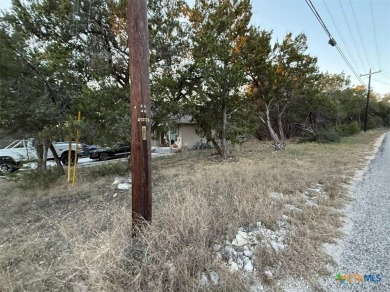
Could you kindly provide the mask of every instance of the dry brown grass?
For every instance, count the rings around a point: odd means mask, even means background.
[[[247,142],[226,161],[222,161],[210,151],[187,152],[153,160],[153,223],[143,227],[137,239],[131,237],[130,195],[128,191],[116,190],[112,184],[114,175],[106,175],[115,169],[124,170],[123,166],[95,171],[88,169],[81,170],[76,189],[72,189],[67,183],[60,180],[55,186],[45,190],[22,190],[14,186],[15,182],[1,182],[0,201],[1,214],[0,259],[0,291],[88,291],[153,291],[247,291],[249,283],[236,274],[230,273],[225,264],[213,256],[212,245],[233,239],[239,227],[260,221],[270,228],[277,228],[277,220],[284,214],[289,216],[290,233],[287,239],[287,248],[277,255],[272,250],[258,249],[256,263],[260,276],[266,266],[277,267],[276,279],[291,276],[303,276],[310,280],[311,275],[326,273],[326,264],[333,262],[322,252],[321,243],[332,242],[339,234],[337,229],[342,223],[341,213],[336,209],[346,203],[345,188],[346,184],[357,168],[361,167],[365,157],[372,149],[373,140],[381,134],[377,131],[359,135],[344,140],[339,144],[290,144],[284,152],[276,153],[266,144],[255,141]],[[326,191],[325,195],[317,198],[312,196],[317,206],[307,206],[299,193],[318,183],[322,184]],[[220,278],[218,285],[203,287],[199,280],[203,272],[216,271]],[[285,194],[280,201],[269,196],[272,191]],[[289,211],[285,204],[293,204],[303,211],[299,212]],[[276,284],[271,281],[270,286],[277,290]]]

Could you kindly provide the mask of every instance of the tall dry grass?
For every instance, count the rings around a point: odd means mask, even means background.
[[[364,164],[364,157],[372,150],[372,141],[381,133],[371,132],[346,139],[340,144],[289,144],[285,152],[275,152],[266,144],[253,141],[245,144],[226,161],[222,161],[210,151],[187,152],[153,160],[153,221],[139,230],[137,238],[131,238],[130,192],[117,191],[112,185],[114,175],[107,175],[102,168],[98,172],[82,171],[77,190],[69,188],[66,183],[58,184],[50,190],[21,193],[8,182],[6,195],[3,191],[0,198],[10,206],[2,216],[1,224],[3,237],[0,246],[0,290],[13,291],[247,291],[251,283],[238,275],[230,273],[226,264],[215,257],[212,246],[233,239],[239,227],[260,221],[271,229],[277,228],[277,220],[284,214],[288,215],[290,230],[285,250],[278,254],[269,249],[257,250],[255,263],[260,277],[265,266],[274,266],[277,271],[274,279],[299,275],[310,279],[311,275],[326,273],[326,265],[332,263],[331,259],[322,252],[321,243],[330,242],[340,235],[336,229],[342,225],[342,215],[337,209],[347,201],[345,185],[356,169]],[[326,195],[318,199],[316,207],[306,205],[300,196],[307,188],[319,183],[325,188]],[[217,285],[202,286],[200,280],[202,273],[216,271],[220,277]],[[295,204],[302,212],[290,212],[285,204]],[[271,191],[285,194],[280,201],[270,196]],[[271,289],[277,289],[276,282],[270,281]],[[16,224],[11,223],[14,215]],[[25,201],[30,203],[26,209]]]

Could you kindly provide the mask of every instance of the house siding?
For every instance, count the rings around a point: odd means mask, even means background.
[[[192,124],[180,124],[182,125],[178,125],[178,133],[181,138],[182,142],[182,147],[188,146],[186,147],[191,148],[199,141],[203,139],[195,133],[196,125]]]

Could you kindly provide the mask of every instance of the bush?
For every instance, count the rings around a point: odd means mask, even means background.
[[[46,170],[37,169],[30,171],[24,172],[22,176],[18,179],[19,181],[18,187],[24,190],[33,189],[48,189],[57,182],[60,177],[64,177],[58,169],[50,169]]]
[[[315,133],[317,143],[329,143],[340,142],[340,137],[338,133],[336,131],[332,130],[323,130]]]
[[[126,162],[113,162],[109,163],[103,163],[89,168],[87,172],[89,176],[94,177],[102,177],[112,175],[124,175],[128,169],[128,163]]]
[[[340,142],[340,138],[339,134],[335,131],[331,129],[323,129],[325,130],[320,130],[313,133],[306,133],[299,139],[299,143],[311,142],[326,143]]]
[[[349,124],[344,124],[339,126],[338,131],[339,132],[341,136],[351,136],[357,134],[361,131],[359,124],[357,121],[355,121]]]

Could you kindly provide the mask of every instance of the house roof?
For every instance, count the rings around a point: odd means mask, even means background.
[[[177,122],[179,124],[195,124],[195,122],[191,119],[193,119],[192,116],[186,115],[181,117],[180,117]]]

